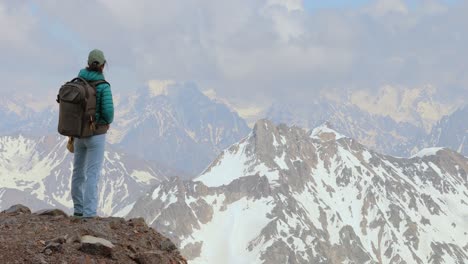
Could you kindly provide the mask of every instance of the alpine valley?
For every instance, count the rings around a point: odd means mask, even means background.
[[[276,126],[268,120],[259,120],[247,137],[223,151],[213,163],[199,176],[190,182],[174,178],[161,182],[136,202],[128,217],[143,216],[148,223],[178,243],[184,256],[188,257],[191,263],[422,263],[468,263],[468,258],[468,159],[454,151],[444,148],[430,148],[422,150],[410,158],[398,158],[380,154],[369,149],[355,140],[341,135],[325,124],[310,131],[284,125]]]

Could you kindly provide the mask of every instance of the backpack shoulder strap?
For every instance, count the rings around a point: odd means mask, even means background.
[[[106,82],[108,81],[103,80],[100,80],[96,81],[88,82],[89,84],[95,87],[99,86],[98,85],[106,83],[107,84],[110,86],[110,83]]]
[[[74,83],[80,81],[84,83],[90,83],[83,78],[81,77],[77,77],[68,82],[69,83]]]

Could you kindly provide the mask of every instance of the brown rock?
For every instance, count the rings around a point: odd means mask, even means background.
[[[12,213],[19,214],[23,214],[21,213],[30,214],[31,212],[31,210],[27,207],[23,205],[19,204],[12,206],[6,210],[2,211],[2,213],[9,213],[14,214]]]
[[[68,215],[66,213],[59,209],[46,209],[42,210],[35,212],[35,214],[43,216],[63,216],[68,217]]]
[[[161,250],[170,252],[176,250],[177,250],[177,248],[175,244],[171,241],[168,239],[164,240],[162,240],[160,244]]]
[[[67,237],[65,236],[60,236],[46,242],[46,244],[55,243],[62,244],[66,243],[67,239]]]
[[[141,218],[133,218],[128,221],[128,225],[131,226],[135,227],[140,226],[147,227],[147,225],[144,219],[140,217]]]
[[[44,255],[40,254],[39,254],[35,256],[33,260],[33,263],[42,264],[48,264],[48,262],[44,259]]]
[[[112,251],[114,247],[112,243],[105,239],[91,236],[85,236],[81,237],[81,245],[80,250],[86,253],[94,255],[100,255],[106,257],[112,257]]]
[[[77,232],[73,232],[75,233],[68,234],[64,237],[66,237],[66,242],[67,244],[76,243],[74,242],[80,243],[81,241],[81,234],[80,236]]]
[[[46,255],[50,255],[54,252],[58,252],[62,251],[62,244],[60,243],[53,242],[49,242],[46,246],[42,252],[46,254]]]
[[[96,262],[88,256],[87,255],[85,256],[81,256],[77,262],[75,263],[82,264],[95,264]]]
[[[160,251],[151,251],[149,252],[144,252],[136,254],[133,259],[136,263],[141,264],[160,264],[171,263],[169,258],[165,257]]]

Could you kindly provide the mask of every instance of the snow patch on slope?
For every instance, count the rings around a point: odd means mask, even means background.
[[[148,171],[135,170],[129,175],[133,178],[138,182],[147,184],[151,183],[151,181],[158,179]]]
[[[445,148],[436,147],[432,147],[434,148],[427,148],[423,149],[411,157],[411,158],[420,157],[418,158],[423,158],[425,157],[437,155],[437,152]]]
[[[135,203],[135,202],[128,205],[113,215],[115,217],[124,217],[128,215],[128,214],[131,210],[135,204]]]
[[[217,263],[235,264],[240,263],[259,263],[257,258],[260,254],[260,249],[258,246],[251,251],[245,247],[258,236],[260,231],[272,220],[266,216],[274,207],[272,198],[256,200],[251,200],[243,198],[228,206],[226,210],[220,211],[221,202],[213,215],[213,220],[203,226],[192,234],[191,238],[184,240],[182,247],[190,243],[201,241],[203,242],[200,256],[189,262],[194,264]],[[224,232],[219,232],[219,230],[224,230]]]
[[[334,140],[339,140],[337,139],[345,138],[345,136],[337,132],[331,128],[326,124],[324,124],[313,129],[311,133],[311,138],[316,139],[322,140],[322,138],[321,136],[325,134],[330,134],[335,136]]]
[[[224,151],[221,158],[216,165],[210,168],[203,174],[194,180],[203,182],[207,186],[212,187],[226,185],[238,178],[244,176],[244,169],[245,165],[249,159],[246,152],[246,148],[248,144],[246,140],[245,142],[239,145],[236,151],[235,147]]]

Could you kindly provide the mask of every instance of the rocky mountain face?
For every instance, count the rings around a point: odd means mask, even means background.
[[[458,109],[451,114],[443,117],[433,128],[431,133],[425,143],[426,146],[431,146],[448,147],[468,157],[468,105],[463,106]]]
[[[101,263],[177,264],[186,264],[187,262],[180,254],[176,246],[168,239],[146,225],[142,219],[133,219],[126,221],[121,218],[105,218],[83,219],[68,217],[64,212],[57,209],[40,211],[32,214],[29,208],[21,205],[16,205],[0,213],[0,258],[3,263],[78,263],[82,264]]]
[[[238,141],[248,133],[249,129],[245,121],[223,104],[215,102],[200,92],[195,85],[188,83],[158,82],[132,96],[128,97],[120,106],[120,114],[117,118],[110,135],[111,142],[127,152],[149,160],[154,160],[173,168],[187,175],[197,175],[226,147]]]
[[[26,204],[34,210],[52,207],[60,208],[69,212],[72,208],[70,190],[73,156],[66,148],[66,141],[64,137],[53,136],[36,138],[20,136],[0,136],[0,210],[7,208],[13,204],[20,203]],[[109,147],[105,154],[101,180],[99,184],[99,213],[103,215],[126,214],[138,197],[146,192],[149,187],[165,179],[166,174],[153,164],[135,158],[127,154],[116,151]]]
[[[191,181],[183,181],[176,178],[160,183],[136,202],[128,217],[142,216],[147,223],[172,239],[191,263],[425,263],[468,263],[468,178],[468,159],[449,149],[425,149],[410,158],[397,158],[380,154],[365,147],[353,139],[343,136],[326,126],[321,126],[311,131],[284,125],[275,126],[271,121],[262,120],[257,123],[249,136],[228,148],[198,177]]]
[[[277,124],[283,123],[311,129],[320,125],[328,121],[337,131],[357,140],[367,146],[378,152],[396,156],[403,156],[407,157],[417,152],[421,138],[425,137],[426,133],[423,127],[404,121],[396,121],[388,116],[373,114],[358,107],[348,102],[340,102],[321,97],[320,99],[304,104],[295,103],[287,104],[288,103],[275,104],[266,112],[266,117]]]

